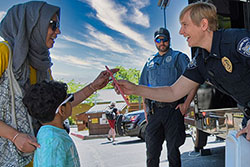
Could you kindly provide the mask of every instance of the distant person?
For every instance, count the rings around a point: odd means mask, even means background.
[[[67,85],[61,82],[51,81],[48,82],[44,81],[33,85],[27,90],[23,100],[24,105],[26,106],[30,115],[41,122],[42,125],[38,132],[37,137],[37,141],[41,146],[35,150],[34,161],[34,167],[48,166],[69,167],[80,167],[80,163],[78,154],[75,145],[67,132],[64,127],[64,122],[72,113],[72,103],[74,100],[74,94],[67,94]]]
[[[113,145],[116,145],[115,138],[116,135],[115,126],[117,115],[121,114],[120,113],[119,111],[115,106],[115,102],[111,102],[106,111],[106,118],[107,118],[109,123],[110,129],[108,133],[107,139],[110,141],[111,141],[112,141]],[[112,136],[112,140],[111,140],[111,136]]]
[[[118,81],[125,94],[133,94],[156,100],[167,102],[171,102],[183,97],[193,89],[204,83],[206,81],[222,92],[230,96],[237,102],[239,107],[244,114],[244,117],[242,123],[243,129],[238,132],[237,137],[242,134],[246,134],[246,139],[250,142],[250,49],[250,32],[246,29],[225,29],[217,30],[217,15],[216,8],[213,4],[205,2],[196,2],[189,5],[182,10],[179,19],[180,19],[181,27],[179,33],[185,37],[190,47],[199,47],[195,54],[193,60],[189,63],[188,67],[182,76],[171,86],[155,88],[151,88],[149,87],[136,85],[127,81]]]
[[[147,167],[155,167],[159,166],[159,162],[162,149],[162,145],[165,139],[166,140],[167,148],[167,155],[170,167],[181,167],[181,161],[179,148],[185,141],[185,133],[184,116],[196,92],[195,90],[188,96],[186,100],[183,98],[177,100],[171,103],[162,102],[149,99],[150,98],[143,98],[144,104],[145,117],[148,123],[147,123],[145,136],[147,157]],[[148,86],[151,87],[168,86],[172,85],[184,72],[189,62],[188,56],[183,53],[178,51],[174,51],[170,46],[170,42],[171,40],[169,31],[165,28],[159,28],[154,34],[154,39],[155,45],[158,50],[156,54],[150,57],[143,68],[139,82],[140,85]]]
[[[53,63],[52,63],[49,50],[53,47],[57,37],[61,33],[60,28],[60,8],[41,1],[32,1],[15,5],[10,8],[0,24],[0,36],[6,41],[0,42],[0,90],[1,94],[0,103],[0,166],[9,166],[22,167],[27,165],[32,166],[33,151],[40,145],[36,142],[36,134],[41,125],[38,121],[30,117],[25,107],[22,102],[23,95],[31,85],[44,80],[52,80],[51,69]],[[102,71],[94,81],[76,93],[74,102],[72,102],[72,106],[75,106],[90,96],[95,91],[104,87],[109,81],[109,75],[106,71]]]

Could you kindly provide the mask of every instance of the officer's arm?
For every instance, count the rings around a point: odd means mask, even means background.
[[[169,86],[163,87],[152,88],[148,87],[139,85],[127,85],[127,83],[124,85],[125,89],[128,93],[137,95],[154,100],[160,101],[163,102],[173,102],[183,97],[189,93],[192,89],[196,88],[199,84],[199,83],[193,81],[182,75],[172,86],[168,87]],[[123,87],[123,83],[122,82],[118,83],[121,84]]]

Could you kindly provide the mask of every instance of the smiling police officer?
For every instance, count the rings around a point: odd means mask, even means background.
[[[186,112],[195,94],[195,91],[191,96],[190,94],[184,104],[184,98],[183,98],[171,103],[161,102],[153,100],[148,99],[144,99],[144,104],[145,116],[148,123],[146,129],[146,133],[147,161],[147,167],[155,167],[159,166],[159,158],[161,153],[163,141],[166,140],[167,142],[167,150],[168,154],[169,166],[177,167],[181,166],[181,162],[179,148],[185,141],[185,133],[184,118],[183,116]],[[170,35],[168,30],[164,28],[161,28],[155,32],[154,37],[156,47],[158,51],[155,55],[151,56],[146,63],[143,69],[139,83],[139,84],[151,87],[166,86],[170,86],[182,75],[186,68],[189,61],[188,56],[178,51],[175,51],[170,48]]]
[[[243,111],[245,117],[244,118],[242,124],[245,128],[238,132],[237,136],[247,132],[246,139],[250,141],[250,60],[250,32],[245,29],[235,29],[217,30],[217,21],[216,8],[213,4],[204,2],[196,2],[185,7],[182,11],[179,18],[180,18],[181,28],[179,32],[182,35],[187,38],[188,45],[191,47],[201,47],[197,51],[195,56],[183,75],[178,80],[175,84],[169,87],[155,88],[144,87],[135,85],[127,81],[119,81],[119,85],[120,85],[125,94],[134,94],[156,100],[168,102],[174,101],[184,96],[193,89],[206,81],[212,84],[216,88],[224,93],[233,97]]]

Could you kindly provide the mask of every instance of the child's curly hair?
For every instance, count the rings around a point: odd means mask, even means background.
[[[64,101],[67,96],[67,84],[60,82],[55,81],[51,81],[47,82],[48,81],[43,81],[41,82],[31,86],[26,92],[25,96],[23,98],[23,102],[24,104],[27,108],[30,115],[41,122],[44,123],[52,121],[54,119],[56,110],[59,105]]]

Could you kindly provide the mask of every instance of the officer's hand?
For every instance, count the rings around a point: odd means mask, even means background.
[[[179,109],[183,116],[185,115],[188,109],[188,106],[183,103],[179,104],[178,104],[175,109],[177,109],[175,110]]]
[[[134,84],[126,80],[119,80],[117,81],[122,92],[126,95],[130,95],[135,93],[136,87],[137,85]],[[118,87],[118,86],[113,83],[112,84],[114,87],[117,94],[120,94],[121,93]]]
[[[27,135],[29,134],[20,133],[15,139],[14,141],[13,141],[17,148],[21,151],[26,153],[30,153],[34,151],[37,148],[35,147],[40,147],[40,146],[37,142],[36,138],[33,136]]]
[[[237,138],[241,135],[245,133],[246,133],[246,138],[249,142],[250,140],[250,120],[248,120],[247,125],[247,126],[238,132],[236,136]]]

